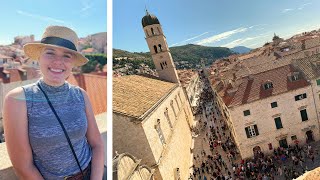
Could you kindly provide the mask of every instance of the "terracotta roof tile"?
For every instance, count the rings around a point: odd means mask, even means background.
[[[4,83],[16,82],[19,81],[29,80],[33,79],[40,78],[39,70],[35,69],[36,68],[27,67],[16,69],[4,69],[2,68],[4,67],[0,68],[0,80],[1,78]],[[9,78],[6,77],[6,74],[9,74]],[[26,73],[26,76],[23,74]]]
[[[0,54],[0,58],[3,59],[14,59],[11,57]]]
[[[302,78],[304,77],[300,75],[300,79],[295,81],[290,81],[288,77],[289,74],[298,71],[291,65],[288,65],[267,71],[257,74],[251,75],[238,80],[242,81],[238,88],[237,86],[237,90],[231,97],[227,97],[224,99],[228,99],[232,98],[232,101],[225,102],[229,106],[236,106],[252,102],[258,100],[290,91],[292,90],[301,88],[309,85],[306,79]],[[273,88],[265,90],[263,86],[267,82],[272,82]]]
[[[196,74],[197,76],[197,71],[191,70],[193,69],[189,69],[187,70],[177,70],[178,75],[180,82],[183,87],[187,87],[192,79],[193,79]]]
[[[292,64],[300,70],[308,79],[312,79],[316,78],[320,76],[320,64],[317,63],[320,62],[320,54],[317,54],[312,56],[300,59],[295,60],[294,59]]]
[[[153,106],[163,97],[170,93],[170,92],[177,87],[177,84],[172,83],[159,80],[154,78],[150,78],[139,75],[130,75],[128,76],[124,76],[116,78],[113,78],[113,111],[119,113],[136,118],[140,117]]]

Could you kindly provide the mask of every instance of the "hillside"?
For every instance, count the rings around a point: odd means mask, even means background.
[[[113,49],[113,58],[125,57],[132,58],[140,59],[151,58],[151,56],[149,52],[144,53],[144,52],[139,53],[135,52],[131,52],[123,50],[117,49]]]
[[[175,62],[187,61],[195,67],[195,66],[200,64],[200,59],[205,59],[206,65],[211,65],[214,60],[224,57],[228,57],[229,55],[234,54],[230,49],[223,47],[211,47],[196,45],[192,44],[188,44],[188,45],[174,47],[170,48],[171,53],[173,58]]]
[[[205,59],[206,65],[211,65],[214,60],[234,54],[230,49],[222,47],[211,47],[189,44],[188,45],[172,47],[170,49],[171,54],[176,65],[178,69],[187,68],[194,68],[199,67],[201,59]],[[121,57],[125,57],[129,58],[133,60],[142,60],[147,61],[151,60],[151,57],[149,52],[134,53],[122,50],[117,49],[113,49],[113,59]]]
[[[241,54],[247,53],[251,51],[251,49],[244,46],[237,46],[230,49],[231,50],[234,52]]]

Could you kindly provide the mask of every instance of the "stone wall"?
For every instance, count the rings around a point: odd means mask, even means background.
[[[178,87],[167,96],[162,99],[149,110],[150,112],[143,118],[142,122],[136,119],[115,113],[113,113],[113,152],[117,151],[119,154],[127,152],[140,159],[142,164],[146,164],[150,167],[155,169],[155,179],[174,179],[176,168],[179,168],[181,179],[188,179],[189,171],[191,164],[192,155],[190,149],[192,146],[192,140],[190,128],[194,121],[189,102],[186,95],[183,91],[182,87]],[[159,121],[160,127],[165,141],[164,145],[161,141],[156,127]],[[166,118],[165,113],[167,110],[169,119]]]
[[[143,121],[143,127],[147,138],[154,156],[157,163],[155,175],[156,180],[159,176],[163,179],[174,179],[176,170],[176,168],[179,168],[181,179],[187,179],[189,174],[190,163],[192,158],[192,155],[190,150],[192,145],[192,139],[190,129],[190,127],[193,123],[193,118],[189,103],[186,96],[183,91],[181,87],[179,87],[168,96],[157,108],[152,114]],[[158,119],[160,119],[160,126],[165,140],[165,144],[161,143],[159,136],[155,128]],[[165,112],[167,108],[168,110],[169,119],[173,127],[171,128],[167,118],[165,116]],[[171,102],[173,102],[173,106],[176,112],[176,116],[171,106]],[[177,99],[178,105],[176,104],[175,98]],[[180,92],[181,101],[180,102],[179,95]]]
[[[268,144],[271,143],[273,148],[279,147],[279,140],[286,138],[288,145],[293,145],[295,141],[290,138],[295,135],[300,144],[306,143],[306,130],[312,130],[315,141],[320,140],[318,120],[314,103],[313,94],[310,85],[309,87],[302,88],[282,94],[274,96],[247,104],[235,107],[230,109],[230,118],[234,127],[235,135],[235,140],[239,147],[242,158],[249,158],[253,156],[253,149],[255,146],[259,146],[263,152],[271,153]],[[247,138],[245,128],[246,127],[255,124],[258,126],[259,135],[251,138]],[[301,107],[307,110],[308,119],[309,120],[302,122],[300,112]],[[274,119],[276,117],[280,117],[283,128],[277,130]],[[307,93],[307,98],[295,102],[295,96],[303,93]],[[274,108],[271,108],[271,102],[277,102],[278,107]],[[250,115],[245,117],[243,111],[250,110]]]
[[[134,119],[127,116],[121,115],[122,114],[113,113],[113,156],[117,155],[115,154],[129,153],[136,157],[136,158],[141,159],[143,164],[155,164],[155,160],[151,150],[151,148],[141,124],[141,121],[134,121]]]

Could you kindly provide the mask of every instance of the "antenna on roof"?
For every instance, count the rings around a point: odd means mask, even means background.
[[[145,5],[145,10],[147,16],[149,13],[147,9],[147,5]]]

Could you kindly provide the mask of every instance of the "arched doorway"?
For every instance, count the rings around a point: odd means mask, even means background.
[[[313,134],[312,130],[310,130],[306,132],[306,142],[308,143],[314,141]]]
[[[261,149],[260,146],[255,146],[253,149],[254,157],[256,157],[261,153]]]

